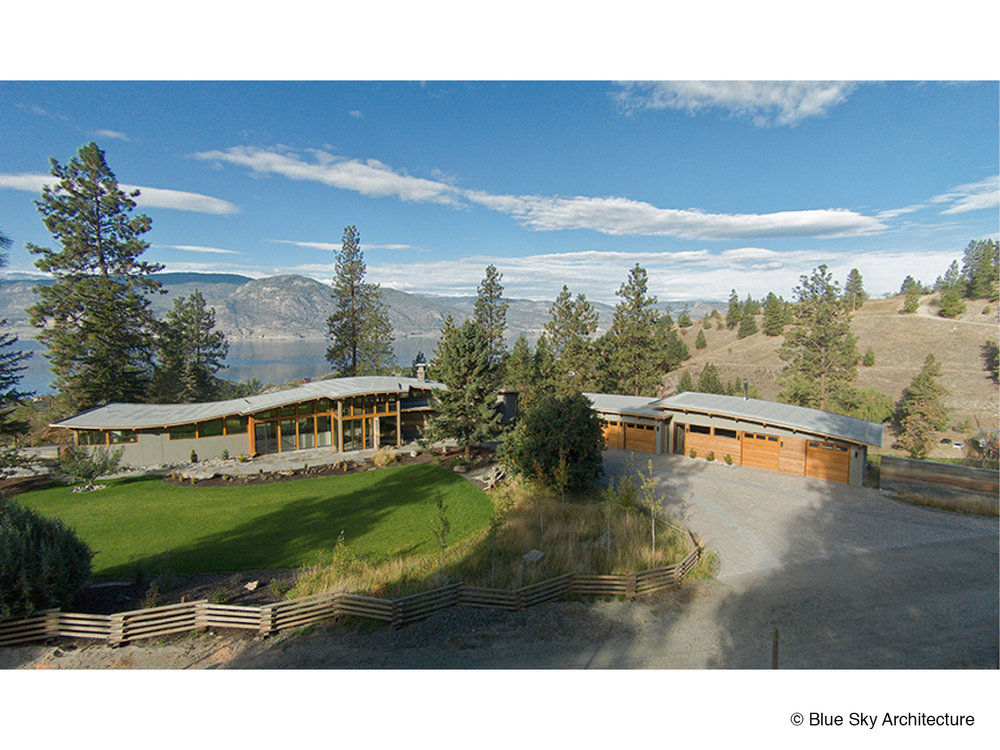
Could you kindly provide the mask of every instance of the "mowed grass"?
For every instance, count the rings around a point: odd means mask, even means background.
[[[166,571],[179,574],[297,567],[328,562],[341,534],[352,555],[375,562],[406,554],[428,553],[437,549],[432,530],[438,491],[443,496],[451,529],[449,541],[460,541],[488,525],[492,502],[482,490],[455,473],[437,465],[423,464],[368,471],[348,475],[247,486],[204,487],[171,485],[158,479],[121,480],[97,492],[73,494],[69,487],[52,487],[19,495],[13,499],[49,517],[62,519],[94,550],[93,573],[94,577],[127,577],[141,571]]]

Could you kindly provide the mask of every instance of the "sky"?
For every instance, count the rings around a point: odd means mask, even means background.
[[[906,274],[931,283],[971,240],[998,236],[1000,100],[995,82],[603,82],[401,81],[379,82],[76,82],[0,81],[0,227],[13,241],[5,273],[32,273],[34,260],[24,243],[52,246],[33,201],[48,178],[49,158],[65,164],[88,140],[98,143],[121,184],[140,189],[139,209],[152,218],[147,257],[171,271],[230,272],[256,277],[294,272],[329,282],[344,226],[358,227],[371,281],[411,293],[473,295],[488,263],[497,265],[510,297],[552,300],[562,286],[611,304],[630,267],[638,263],[648,270],[650,292],[662,300],[726,299],[731,289],[758,297],[771,290],[790,298],[800,276],[825,263],[840,281],[856,266],[873,295],[897,290]]]

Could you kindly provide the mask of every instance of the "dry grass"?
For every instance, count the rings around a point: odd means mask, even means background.
[[[442,554],[406,555],[375,563],[354,557],[344,545],[339,545],[330,564],[304,569],[295,587],[287,593],[290,598],[326,591],[345,591],[387,597],[396,597],[454,581],[497,588],[514,588],[566,573],[628,573],[677,563],[691,551],[686,532],[658,521],[655,551],[651,545],[651,524],[648,512],[637,509],[602,504],[593,493],[563,501],[533,484],[512,479],[491,493],[498,520],[490,527],[447,547]],[[523,555],[535,549],[545,553],[539,561],[525,565]],[[602,543],[610,531],[611,545]],[[710,574],[710,563],[703,573]]]
[[[998,505],[996,499],[971,495],[957,495],[953,497],[949,497],[943,494],[924,494],[902,491],[896,491],[893,499],[911,504],[969,515],[975,515],[998,518]]]

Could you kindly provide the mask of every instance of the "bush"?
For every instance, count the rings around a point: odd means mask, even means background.
[[[45,518],[31,510],[10,501],[0,501],[0,619],[27,617],[37,610],[68,606],[72,598],[90,575],[92,554],[89,548],[58,520]]]
[[[727,465],[733,465],[733,459],[730,454],[726,454],[724,458],[724,462],[725,461]]]
[[[867,367],[874,366],[876,361],[875,354],[873,349],[869,347],[865,353],[863,357],[862,364]]]
[[[385,468],[396,463],[397,458],[396,454],[384,448],[379,447],[374,453],[372,457],[372,461],[377,468]]]
[[[76,483],[83,484],[85,489],[93,489],[95,481],[98,477],[113,473],[118,469],[122,452],[122,448],[112,451],[103,447],[90,450],[81,446],[71,445],[62,450],[60,457],[60,471]]]
[[[693,459],[697,458],[697,454],[696,450],[692,448],[689,453],[689,457]]]
[[[195,450],[193,448],[190,455],[190,463],[194,464],[198,462],[199,458]]]
[[[500,459],[510,471],[525,477],[537,478],[550,487],[562,490],[588,488],[603,472],[602,452],[604,441],[600,420],[592,409],[589,400],[580,393],[561,396],[543,396],[523,416],[514,428],[503,436],[499,452]]]
[[[221,460],[229,460],[230,456],[228,449],[223,449],[222,453],[220,455]]]
[[[709,452],[706,457],[706,460],[710,462],[714,462],[716,457],[715,456],[714,451],[709,451]]]

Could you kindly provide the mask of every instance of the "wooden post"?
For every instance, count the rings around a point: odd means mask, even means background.
[[[395,415],[396,423],[396,431],[397,435],[396,442],[396,446],[397,448],[401,447],[401,415],[400,400],[397,396],[396,403],[396,411]]]
[[[274,614],[273,605],[265,605],[261,610],[261,617],[259,627],[259,634],[262,636],[268,636],[274,631]]]
[[[248,416],[248,440],[249,456],[251,457],[255,456],[254,421],[253,416]]]
[[[630,600],[636,598],[637,582],[637,577],[635,573],[631,573],[627,575],[626,586],[626,597]]]
[[[335,450],[338,452],[343,452],[343,400],[337,400],[337,424]]]
[[[53,609],[47,611],[45,614],[45,631],[47,638],[53,638],[58,636],[60,621],[61,609]]]
[[[773,632],[772,655],[772,669],[779,669],[779,632],[778,628],[774,628]]]
[[[110,620],[110,626],[109,645],[114,647],[121,645],[124,641],[124,615],[119,613],[111,615]]]

